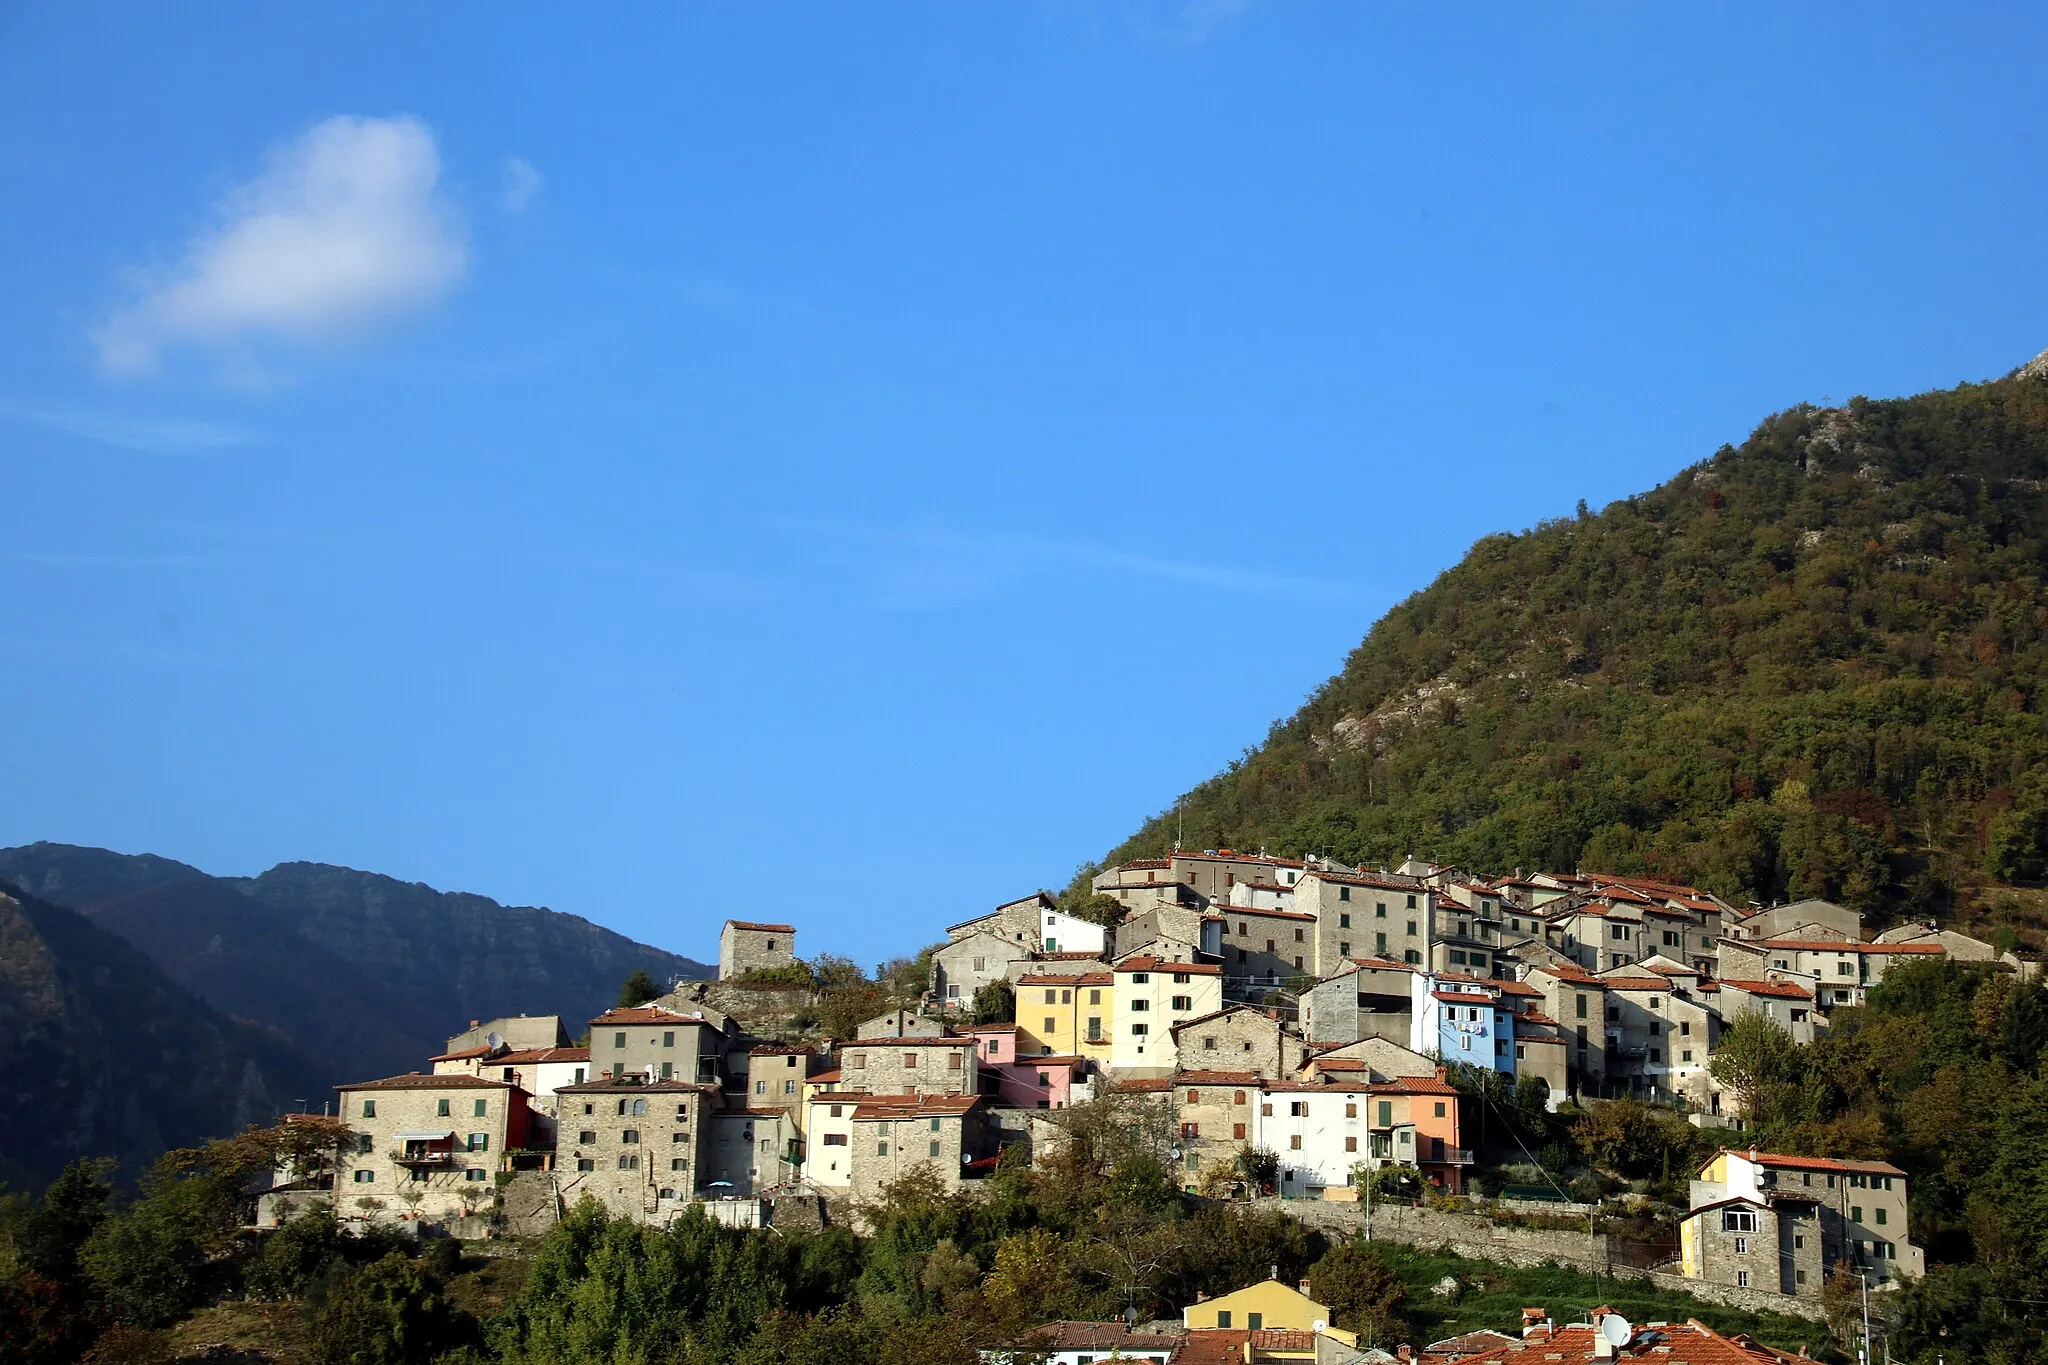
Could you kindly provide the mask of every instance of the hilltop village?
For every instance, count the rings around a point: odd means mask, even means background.
[[[264,1200],[268,1223],[323,1202],[344,1219],[462,1226],[488,1209],[517,1226],[543,1226],[586,1197],[615,1215],[660,1225],[696,1205],[726,1224],[809,1226],[853,1220],[893,1182],[922,1169],[948,1190],[971,1189],[1005,1161],[1034,1160],[1060,1141],[1068,1114],[1099,1100],[1126,1106],[1133,1122],[1155,1123],[1185,1188],[1216,1197],[1267,1197],[1351,1207],[1393,1172],[1419,1197],[1464,1193],[1476,1159],[1475,1071],[1545,1105],[1624,1095],[1664,1105],[1727,1137],[1696,1178],[1670,1273],[1762,1297],[1813,1298],[1829,1268],[1846,1262],[1875,1287],[1923,1270],[1923,1251],[1906,1239],[1905,1173],[1885,1163],[1784,1156],[1745,1147],[1741,1102],[1709,1065],[1730,1026],[1760,1015],[1805,1044],[1902,961],[1945,955],[2031,974],[2038,966],[1957,933],[1912,924],[1869,937],[1858,913],[1824,901],[1739,909],[1695,888],[1630,877],[1534,873],[1488,878],[1415,860],[1378,870],[1217,849],[1126,863],[1099,873],[1081,914],[1041,891],[948,927],[918,998],[829,1038],[786,1008],[808,978],[792,924],[727,921],[720,938],[719,977],[581,1021],[525,1016],[471,1022],[421,1072],[340,1086],[339,1117],[351,1133],[325,1172],[281,1182]]]

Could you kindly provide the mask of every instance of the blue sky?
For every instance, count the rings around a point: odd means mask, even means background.
[[[12,4],[0,10],[0,466],[9,517],[0,552],[0,843],[42,838],[158,852],[228,874],[314,858],[565,910],[702,957],[725,916],[794,915],[805,945],[873,959],[931,940],[941,925],[1069,874],[1250,744],[1334,670],[1375,618],[1487,534],[1649,487],[1789,403],[1908,392],[2003,373],[2048,344],[2048,94],[2040,7],[1206,4],[536,7]]]

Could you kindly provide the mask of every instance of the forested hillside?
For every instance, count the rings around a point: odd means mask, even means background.
[[[1107,862],[1159,853],[1184,821],[1183,842],[1378,862],[1413,854],[1483,870],[1584,867],[1695,882],[1737,902],[1817,895],[1869,910],[1941,914],[1970,887],[2039,879],[2048,856],[2048,740],[2040,692],[2048,656],[2048,365],[2039,360],[2003,380],[1893,400],[1790,409],[1656,489],[1589,513],[1479,540],[1463,561],[1379,620],[1342,668],[1265,741],[1109,853]]]

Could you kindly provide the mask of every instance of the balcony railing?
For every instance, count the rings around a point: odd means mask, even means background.
[[[1427,1154],[1419,1158],[1421,1165],[1454,1165],[1465,1166],[1474,1164],[1475,1158],[1472,1149],[1445,1147],[1438,1149],[1432,1147]]]
[[[391,1153],[391,1160],[400,1165],[420,1167],[451,1167],[455,1161],[455,1152],[447,1150],[402,1149]]]

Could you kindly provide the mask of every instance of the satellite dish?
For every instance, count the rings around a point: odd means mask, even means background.
[[[485,1042],[488,1047],[495,1049],[503,1045],[503,1037],[497,1031],[488,1031],[485,1037]]]
[[[1619,1313],[1610,1313],[1603,1317],[1599,1329],[1602,1338],[1608,1343],[1618,1349],[1626,1346],[1632,1339],[1635,1328]]]
[[[1327,1321],[1318,1319],[1312,1323],[1312,1331],[1319,1334],[1325,1332],[1327,1328]]]

